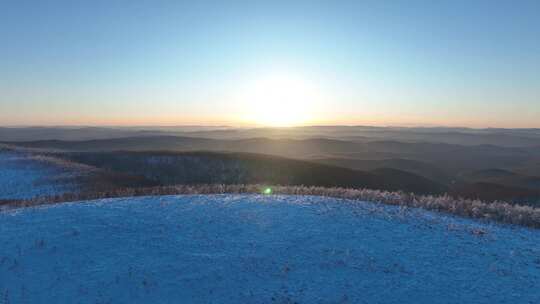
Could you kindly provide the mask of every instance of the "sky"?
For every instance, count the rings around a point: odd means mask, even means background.
[[[229,125],[233,126],[352,125],[447,126],[486,127],[540,127],[540,1],[292,1],[51,1],[0,0],[0,125]]]

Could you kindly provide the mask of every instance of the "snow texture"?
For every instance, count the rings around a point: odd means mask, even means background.
[[[46,196],[59,194],[75,190],[75,185],[65,182],[69,176],[70,173],[64,169],[50,164],[34,160],[22,153],[9,152],[0,150],[0,199],[27,199],[42,196]]]
[[[0,213],[0,303],[540,303],[540,231],[520,227],[484,223],[418,210],[354,201],[308,196],[212,195],[190,195],[110,199],[23,209]]]

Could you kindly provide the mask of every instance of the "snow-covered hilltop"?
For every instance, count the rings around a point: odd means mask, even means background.
[[[73,181],[73,177],[76,173],[72,170],[49,162],[42,158],[37,157],[31,154],[4,150],[0,149],[0,200],[15,199],[27,199],[36,197],[56,195],[75,190],[76,186]]]
[[[167,196],[112,199],[21,209],[0,214],[0,301],[7,303],[450,303],[540,303],[540,233],[536,230],[496,224],[484,224],[473,221],[419,210],[354,201],[307,196],[209,195]]]

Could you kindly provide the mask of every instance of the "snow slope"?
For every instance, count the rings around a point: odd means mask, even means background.
[[[0,199],[26,199],[41,196],[55,195],[74,190],[75,185],[64,182],[71,173],[62,168],[32,159],[27,155],[23,153],[18,153],[0,150]]]
[[[540,303],[540,231],[523,228],[483,223],[422,211],[361,202],[309,196],[195,195],[112,199],[24,209],[0,213],[0,303]]]

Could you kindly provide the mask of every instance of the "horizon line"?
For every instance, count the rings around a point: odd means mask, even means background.
[[[311,128],[325,127],[329,128],[333,127],[352,128],[389,128],[418,129],[457,129],[480,130],[540,130],[540,127],[482,127],[438,125],[413,125],[380,125],[358,124],[320,124],[308,125],[286,126],[238,126],[222,124],[211,125],[211,124],[161,125],[158,124],[142,125],[99,124],[101,125],[83,124],[79,125],[75,124],[41,124],[19,124],[15,125],[0,125],[0,128],[18,128],[22,129],[41,128],[73,129],[108,128],[166,128],[200,128],[233,129],[288,129]]]

